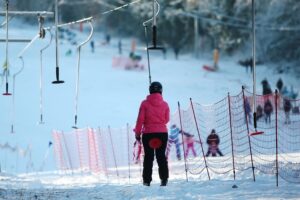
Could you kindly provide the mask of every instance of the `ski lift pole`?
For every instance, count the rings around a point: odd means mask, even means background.
[[[150,22],[152,19],[152,42],[153,46],[151,47],[149,47],[149,49],[154,50],[162,50],[165,48],[161,47],[157,47],[157,17],[159,13],[160,9],[160,6],[157,0],[153,0],[153,16],[151,20],[150,18]],[[149,20],[146,22],[145,22],[146,24]]]
[[[59,54],[58,33],[58,0],[55,0],[55,42],[56,46],[55,44],[56,49],[55,54],[56,52],[56,80],[51,83],[53,84],[60,84],[64,83],[64,81],[59,79]]]
[[[159,12],[159,3],[155,0],[153,0],[153,17],[150,19],[144,22],[143,21],[143,25],[145,29],[146,48],[147,54],[148,67],[149,81],[149,85],[151,85],[151,73],[150,60],[149,49],[153,49],[153,50],[157,49],[161,49],[156,47],[157,36],[157,32],[156,25],[157,21],[156,18]],[[148,34],[147,27],[147,23],[151,22],[152,20],[153,37],[152,36],[153,47],[149,47],[148,40]],[[156,4],[158,7],[157,12],[156,9]]]
[[[254,110],[253,115],[254,129],[255,129],[253,133],[250,133],[251,136],[262,134],[265,132],[261,131],[257,131],[257,121],[256,104],[256,48],[255,50],[256,44],[256,39],[255,14],[255,0],[252,0],[252,57],[253,75],[253,100]]]
[[[9,87],[8,80],[9,69],[8,54],[8,14],[9,4],[9,0],[6,0],[6,42],[5,57],[4,70],[5,76],[6,88],[4,93],[2,94],[5,96],[9,96],[12,94],[8,92]]]
[[[145,29],[145,33],[146,45],[147,56],[148,66],[148,73],[149,81],[149,85],[151,85],[151,73],[150,60],[149,49],[148,38],[147,27],[148,26],[144,25]]]
[[[12,99],[12,107],[11,122],[12,122],[11,125],[11,133],[14,133],[14,127],[15,111],[15,88],[16,76],[22,72],[24,68],[24,61],[22,56],[19,57],[19,58],[21,61],[22,65],[19,71],[14,74],[13,77],[13,84]]]
[[[87,39],[80,44],[79,45],[77,48],[78,49],[78,53],[77,68],[77,74],[76,87],[75,104],[75,122],[73,127],[76,128],[77,128],[77,124],[78,110],[78,105],[79,89],[79,77],[80,67],[80,63],[81,47],[83,46],[90,40],[93,34],[94,30],[93,25],[91,21],[92,19],[91,19],[88,23],[91,29],[90,33]]]
[[[152,31],[153,36],[152,41],[153,39],[153,46],[156,47],[157,35],[157,28],[156,26],[157,22],[155,12],[156,14],[155,10],[156,12],[156,2],[158,1],[154,0],[153,1],[153,27],[152,25],[153,33]]]
[[[256,107],[256,58],[255,60],[256,55],[256,51],[255,49],[256,45],[255,41],[256,39],[255,22],[255,0],[252,0],[252,57],[253,75],[253,92],[254,110],[253,117],[255,132],[257,128],[257,124]]]
[[[40,119],[39,124],[44,124],[43,113],[43,51],[47,49],[49,46],[50,48],[50,46],[52,42],[53,36],[50,30],[48,30],[48,31],[50,35],[50,40],[48,44],[43,48],[40,51],[40,86],[39,84],[40,90]],[[45,33],[45,29],[42,29],[42,33],[40,30],[40,36]]]

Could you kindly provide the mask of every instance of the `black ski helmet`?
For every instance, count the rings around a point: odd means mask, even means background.
[[[162,94],[162,89],[163,91],[162,86],[160,82],[152,82],[149,88],[149,90],[150,94],[154,93],[158,93]]]

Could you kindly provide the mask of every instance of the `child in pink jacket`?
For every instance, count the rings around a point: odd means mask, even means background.
[[[152,82],[149,88],[150,95],[141,103],[137,120],[135,129],[136,139],[140,142],[142,134],[142,140],[144,151],[143,176],[143,184],[149,187],[152,180],[152,171],[154,156],[154,152],[159,168],[159,176],[161,180],[161,186],[166,186],[168,181],[169,173],[167,160],[165,154],[168,138],[168,132],[166,124],[168,123],[169,119],[169,113],[170,113],[168,104],[163,100],[162,93],[162,87],[161,83],[157,82]]]

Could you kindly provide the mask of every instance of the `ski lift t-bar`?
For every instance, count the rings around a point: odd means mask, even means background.
[[[153,0],[153,17],[149,20],[143,23],[143,24],[145,27],[147,23],[151,21],[152,21],[152,41],[153,45],[152,47],[148,47],[149,50],[162,50],[165,48],[161,47],[157,47],[157,19],[156,19],[159,13],[160,7],[159,2],[158,4],[157,0]]]
[[[159,2],[158,4],[157,0],[154,0],[153,3],[153,16],[152,33],[152,39],[153,47],[148,48],[154,50],[162,50],[165,48],[163,47],[158,47],[157,44],[157,18],[158,12],[159,14],[160,7]],[[156,12],[157,14],[155,14]]]
[[[60,84],[64,83],[64,81],[59,79],[59,62],[58,57],[59,53],[58,50],[59,52],[58,44],[59,46],[58,41],[58,0],[55,0],[55,42],[56,52],[55,50],[56,54],[56,80],[51,83],[54,84]]]
[[[6,15],[6,41],[5,58],[5,75],[6,85],[5,92],[2,94],[5,96],[10,96],[11,94],[8,90],[9,86],[8,81],[9,65],[8,58],[8,14],[9,4],[9,0],[6,0],[6,13],[5,11]]]
[[[78,105],[79,89],[79,83],[80,61],[81,50],[82,46],[84,46],[92,37],[94,32],[94,28],[92,23],[90,19],[88,22],[91,29],[90,33],[86,40],[79,44],[77,48],[78,52],[77,69],[77,74],[76,87],[75,104],[75,126],[74,124],[73,128],[77,129],[78,109]]]
[[[156,0],[153,0],[153,27],[152,25],[153,31],[153,39],[152,37],[153,41],[153,45],[154,49],[156,47],[157,35],[157,29],[156,24],[157,24],[155,12],[156,10]]]
[[[56,32],[56,39],[55,37],[56,45],[56,80],[51,83],[56,84],[60,84],[65,82],[61,80],[59,80],[59,70],[58,53],[58,28],[61,27],[67,26],[80,23],[84,22],[88,22],[92,20],[94,18],[92,17],[87,17],[89,18],[84,18],[79,20],[66,23],[62,24],[56,24],[55,26],[47,27],[46,26],[45,30],[49,30],[53,28],[55,28]]]

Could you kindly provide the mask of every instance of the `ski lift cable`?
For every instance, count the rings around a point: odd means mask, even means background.
[[[102,11],[102,15],[103,15],[116,11],[129,6],[133,4],[135,4],[143,0],[138,0],[131,2],[115,8],[114,9],[103,12]]]
[[[14,128],[15,112],[15,88],[16,76],[20,74],[23,71],[24,67],[24,61],[22,56],[20,56],[19,59],[20,59],[22,64],[21,67],[17,72],[13,74],[13,84],[12,99],[12,106],[11,121],[11,133],[14,133]]]
[[[45,34],[45,30],[43,26],[44,20],[42,16],[38,16],[39,29],[39,33],[34,36],[31,40],[23,49],[18,55],[18,57],[22,57],[23,55],[32,44],[39,38],[44,38]]]
[[[264,24],[258,23],[256,21],[256,29],[260,27],[260,29],[265,29],[274,31],[278,30],[279,31],[299,31],[300,29],[300,27],[280,27],[272,26]],[[209,9],[205,10],[202,10],[201,14],[213,14],[217,17],[222,17],[230,19],[243,23],[248,23],[248,20],[236,18],[237,17],[232,17],[225,14],[220,14],[221,11],[218,9],[207,10]],[[195,14],[199,14],[201,13],[197,11],[190,11]],[[212,11],[215,11],[215,13],[210,12]],[[251,29],[251,26],[248,28]]]
[[[192,13],[186,12],[182,12],[179,14],[184,15],[190,17],[195,17],[201,20],[203,20],[213,22],[224,25],[235,27],[243,29],[249,29],[250,31],[251,27],[247,26],[239,25],[232,23],[226,22],[220,21],[222,20],[213,19],[206,17],[200,16]]]
[[[191,13],[196,15],[203,14],[212,14],[216,16],[217,18],[220,17],[227,18],[237,22],[244,23],[248,23],[248,21],[243,19],[238,18],[229,16],[224,14],[216,13],[212,13],[211,10],[201,10],[201,12],[199,11],[191,11]]]
[[[76,1],[68,2],[62,1],[58,4],[61,5],[72,5],[70,6],[84,5],[88,3],[95,3],[111,8],[112,8],[116,7],[104,1],[100,0],[91,0],[89,1]]]
[[[199,19],[208,21],[215,22],[219,24],[235,27],[244,29],[248,29],[250,30],[253,28],[250,26],[244,25],[240,25],[228,22],[225,22],[221,20],[215,19],[210,18],[202,16],[198,16],[200,15],[193,12],[192,13],[188,12],[182,12],[180,14],[192,17],[196,17]],[[300,27],[278,27],[262,25],[256,24],[256,29],[266,30],[273,31],[299,31],[300,29]]]
[[[7,22],[6,21],[5,19],[1,24],[0,27],[1,27],[5,26]],[[10,22],[13,18],[13,16],[11,16],[10,18],[9,16],[8,22]]]
[[[18,55],[19,58],[23,56],[23,55],[32,44],[40,37],[40,33],[39,33],[35,35],[31,40],[23,49]]]
[[[109,5],[109,7],[113,7],[113,9],[109,10],[106,11],[93,16],[93,19],[97,19],[99,16],[100,15],[104,15],[109,14],[113,12],[118,11],[126,7],[128,7],[132,5],[140,2],[144,0],[136,0],[134,1],[133,1],[129,3],[122,5],[118,7],[114,7],[113,5],[108,4],[107,3],[107,7]],[[87,18],[83,18],[83,19],[75,21],[74,21],[67,23],[58,25],[58,27],[61,27],[74,24],[80,23],[91,19]],[[45,28],[46,30],[49,29],[55,28],[55,26],[53,26]],[[99,1],[93,1],[96,2],[103,2],[98,0]],[[90,18],[92,18],[91,16]],[[73,5],[73,2],[72,3]]]
[[[81,49],[92,37],[94,32],[94,28],[92,23],[92,19],[88,21],[88,23],[90,27],[91,28],[90,33],[86,40],[79,44],[77,48],[78,52],[77,69],[77,74],[76,87],[75,104],[75,114],[74,119],[75,117],[75,122],[73,127],[76,128],[77,128],[77,124],[78,110],[78,105],[79,89],[79,81],[80,63]]]
[[[58,24],[57,27],[59,28],[67,26],[76,24],[85,22],[90,21],[94,18],[91,16],[92,17],[84,18],[83,18],[79,20],[69,22],[61,24]],[[46,30],[50,30],[54,28],[56,28],[55,24],[54,26],[47,27],[43,28]]]
[[[26,15],[35,15],[33,16],[37,15],[46,16],[50,16],[50,17],[54,15],[54,13],[53,12],[45,11],[9,11],[7,14],[10,16]],[[5,11],[0,11],[0,16],[4,16],[6,15]]]

